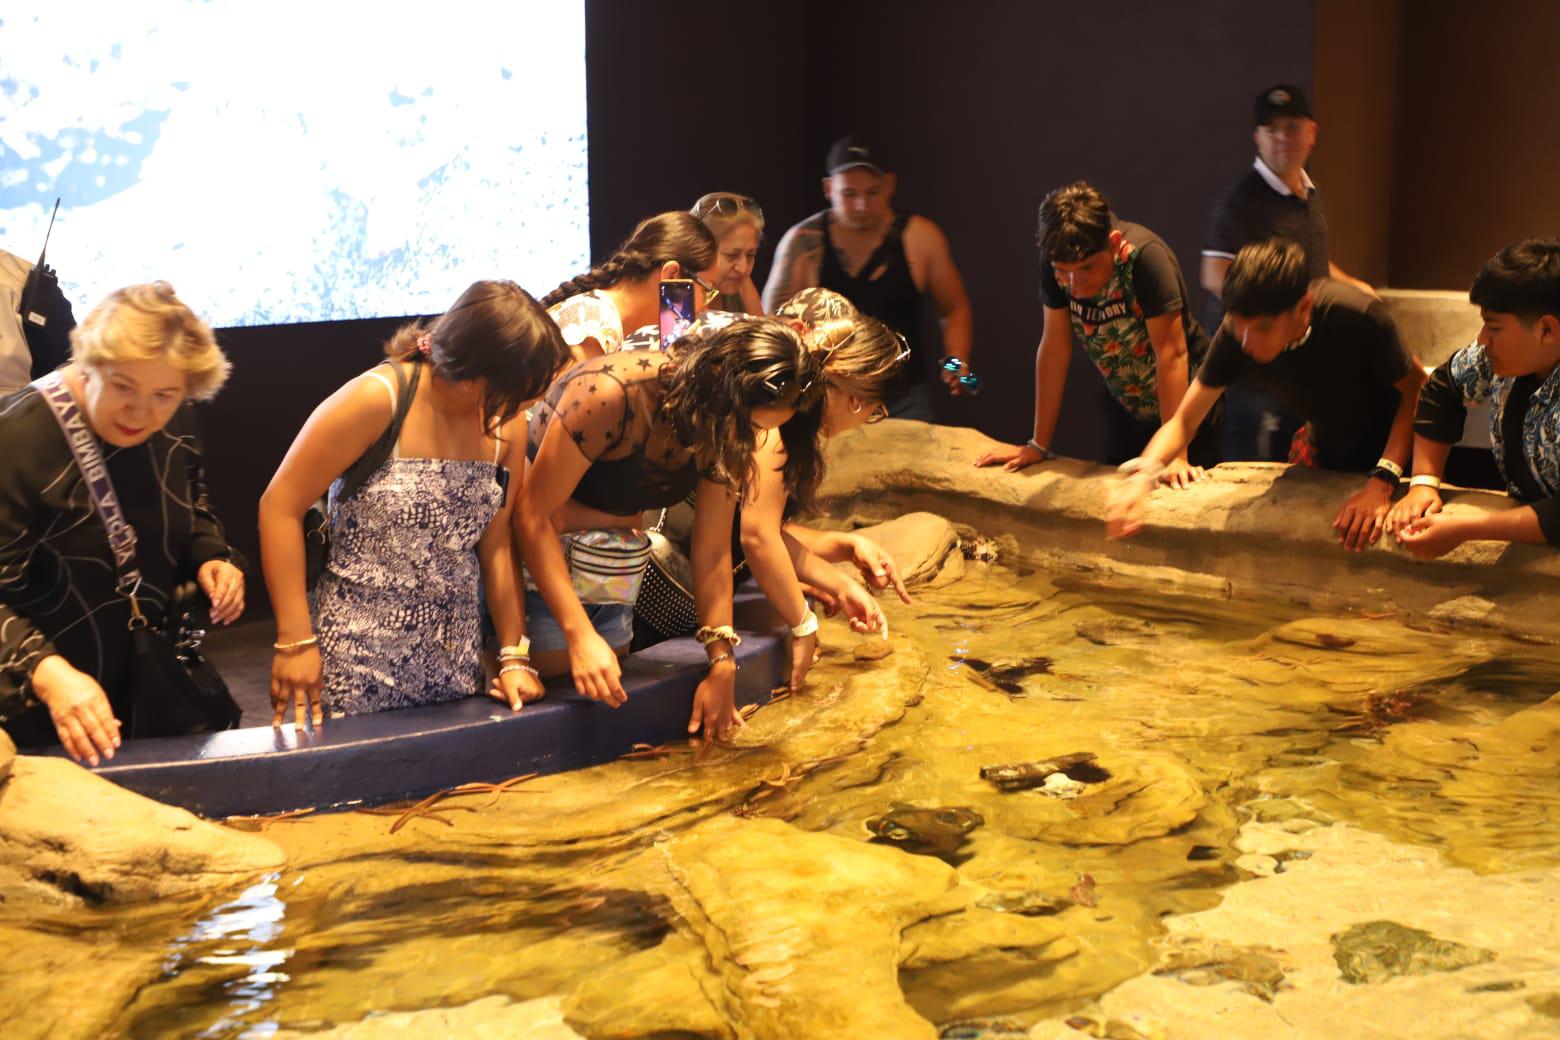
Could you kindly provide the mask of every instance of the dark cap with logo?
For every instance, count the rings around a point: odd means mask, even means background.
[[[1312,114],[1306,95],[1300,86],[1288,84],[1279,84],[1268,88],[1257,96],[1254,108],[1255,126],[1264,126],[1281,116],[1301,117],[1310,118]]]
[[[859,137],[847,136],[834,142],[827,153],[826,164],[826,174],[831,175],[856,167],[865,167],[878,174],[886,174],[891,168],[878,151]]]

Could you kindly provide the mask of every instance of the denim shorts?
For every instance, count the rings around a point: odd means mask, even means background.
[[[539,591],[526,588],[524,604],[526,633],[530,640],[532,652],[544,652],[568,650],[567,639]],[[632,642],[633,628],[633,604],[582,604],[596,632],[615,650],[626,648]]]

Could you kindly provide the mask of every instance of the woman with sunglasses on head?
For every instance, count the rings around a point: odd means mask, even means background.
[[[640,529],[645,511],[669,506],[700,490],[692,542],[692,565],[701,633],[712,667],[696,692],[688,730],[716,738],[738,724],[734,704],[731,533],[736,504],[753,487],[758,438],[790,420],[816,382],[814,363],[794,330],[776,319],[754,318],[686,334],[667,350],[625,350],[578,364],[561,377],[531,414],[528,450],[532,463],[513,524],[529,573],[525,610],[532,640],[532,661],[544,676],[572,673],[577,692],[615,707],[625,702],[619,662],[632,641],[633,603],[649,547]],[[796,474],[817,472],[816,441],[791,444]]]
[[[711,192],[696,201],[689,213],[704,222],[718,242],[718,262],[711,279],[720,295],[708,305],[713,309],[735,313],[764,314],[761,298],[752,278],[757,252],[763,236],[764,218],[762,210],[751,197],[729,192]],[[628,329],[639,328],[629,324]]]
[[[659,320],[659,282],[669,279],[692,279],[703,291],[695,294],[699,311],[718,293],[711,279],[717,266],[718,243],[707,227],[689,213],[666,212],[642,221],[610,257],[580,275],[565,282],[540,300],[560,329],[575,363],[620,350],[625,333]]]
[[[272,677],[273,725],[279,725],[290,704],[298,725],[321,723],[325,714],[355,714],[434,703],[478,694],[483,684],[480,587],[500,639],[499,667],[488,693],[516,710],[543,692],[528,658],[509,517],[525,462],[522,410],[541,394],[568,356],[560,332],[535,300],[512,281],[474,282],[433,324],[413,323],[399,328],[386,347],[387,360],[336,391],[306,421],[260,501],[259,522],[264,571],[278,626]],[[305,512],[328,489],[331,538],[323,572],[312,589],[306,588]],[[358,460],[376,455],[389,455],[349,491],[346,482]]]
[[[877,603],[865,589],[833,566],[839,563],[854,564],[874,589],[893,587],[904,602],[911,602],[892,558],[871,539],[858,533],[817,530],[787,519],[792,513],[810,506],[810,492],[822,478],[822,466],[791,454],[791,444],[804,444],[888,417],[884,401],[901,382],[910,352],[903,338],[879,321],[861,314],[842,296],[826,289],[807,288],[781,305],[776,315],[791,324],[818,362],[823,390],[814,407],[799,411],[779,432],[759,440],[755,483],[740,507],[738,544],[733,555],[750,569],[764,593],[793,631],[790,686],[800,689],[817,651],[816,619],[807,603],[804,586],[834,609],[844,609],[857,631],[883,630],[886,622]],[[653,570],[636,614],[640,646],[692,634],[688,550],[694,499],[667,510],[662,514]],[[721,312],[708,312],[695,329],[732,320]],[[653,340],[654,330],[640,330],[629,342]]]

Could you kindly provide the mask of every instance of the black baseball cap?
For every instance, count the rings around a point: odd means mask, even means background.
[[[1268,88],[1257,96],[1254,108],[1255,126],[1265,126],[1278,116],[1287,116],[1311,118],[1312,114],[1306,95],[1300,86],[1289,84],[1279,84]]]
[[[880,175],[889,172],[890,168],[877,151],[860,138],[852,136],[847,136],[835,141],[829,149],[826,160],[826,174],[830,175],[857,167],[865,167]]]

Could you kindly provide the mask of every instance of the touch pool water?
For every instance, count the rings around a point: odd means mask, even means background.
[[[59,1001],[112,1003],[114,1028],[129,1036],[262,1036],[377,1023],[431,1035],[484,1025],[497,1035],[580,1036],[1135,1036],[1216,1035],[1195,1021],[1200,1010],[1226,1023],[1282,1011],[1300,1035],[1340,1035],[1326,1016],[1347,1005],[1355,1023],[1430,1008],[1464,1032],[1555,1021],[1560,959],[1560,788],[1556,775],[1560,662],[1550,646],[1410,624],[1395,616],[1318,616],[1269,605],[1092,587],[1082,579],[979,564],[964,579],[892,608],[893,650],[827,622],[824,656],[804,691],[759,709],[731,748],[681,748],[442,802],[422,816],[353,812],[277,821],[265,833],[289,851],[289,868],[220,903],[39,913],[9,924],[7,972],[52,970]],[[1473,954],[1373,984],[1349,982],[1335,965],[1340,935],[1379,916]],[[47,1002],[11,1013],[22,1035],[44,1034],[60,1012]],[[996,783],[1001,767],[1036,766],[1032,783]],[[48,964],[30,951],[26,936],[48,937]]]

